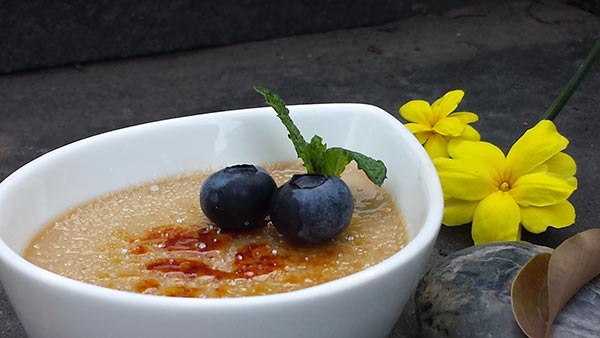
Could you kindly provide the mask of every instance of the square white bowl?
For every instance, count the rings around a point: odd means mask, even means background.
[[[71,208],[110,192],[143,182],[195,171],[217,169],[236,163],[262,163],[296,160],[296,154],[284,128],[271,108],[256,108],[198,115],[150,123],[122,129],[85,139],[55,150],[25,165],[0,183],[0,280],[30,338],[82,338],[133,337],[156,338],[168,336],[182,338],[222,337],[269,338],[383,338],[388,335],[423,272],[440,227],[443,210],[443,198],[436,171],[423,148],[401,123],[380,108],[361,104],[290,105],[291,115],[307,140],[315,134],[322,136],[329,146],[339,146],[360,152],[384,161],[388,169],[388,177],[383,187],[393,195],[404,217],[410,240],[405,248],[382,262],[352,275],[320,285],[292,292],[263,296],[217,299],[187,299],[144,295],[103,288],[62,277],[31,264],[20,255],[33,236],[51,220]]]

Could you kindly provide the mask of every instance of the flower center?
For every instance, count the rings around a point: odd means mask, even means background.
[[[500,190],[504,192],[510,190],[510,184],[509,186],[508,182],[502,182],[499,187]]]

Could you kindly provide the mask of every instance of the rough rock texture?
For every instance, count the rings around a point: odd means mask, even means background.
[[[435,4],[434,8],[447,8],[451,5],[456,5],[457,1],[421,1],[416,7],[412,1],[377,0],[365,1],[358,0],[334,1],[305,0],[287,1],[265,0],[182,0],[172,1],[150,0],[131,0],[115,1],[107,0],[83,1],[3,0],[0,9],[0,73],[32,68],[43,67],[138,55],[144,55],[202,47],[221,45],[308,33],[323,32],[337,29],[380,24],[406,16]],[[475,2],[463,0],[459,3]]]
[[[28,69],[160,53],[223,45],[310,33],[325,32],[337,29],[359,27],[385,23],[405,17],[426,13],[441,12],[478,3],[493,2],[493,0],[372,0],[368,1],[354,0],[297,0],[292,2],[269,0],[204,0],[200,1],[188,0],[167,1],[155,0],[132,0],[114,1],[106,0],[84,1],[3,0],[0,9],[0,74]],[[562,0],[591,12],[598,12],[600,2],[593,0],[580,1]]]
[[[496,243],[471,247],[454,253],[428,271],[419,284],[416,295],[416,314],[422,337],[524,337],[514,318],[511,305],[511,284],[520,268],[534,255],[541,252],[551,252],[550,248],[521,242],[519,243]],[[552,336],[556,338],[584,337],[595,338],[600,336],[600,278],[596,278],[582,289],[563,310],[554,324]]]
[[[13,311],[11,306],[3,289],[0,283],[0,337],[5,338],[17,338],[26,337],[24,330]]]

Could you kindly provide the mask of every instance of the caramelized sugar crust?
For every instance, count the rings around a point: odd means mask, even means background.
[[[332,242],[316,246],[304,246],[287,242],[266,219],[264,227],[243,233],[224,233],[203,215],[199,207],[198,191],[207,173],[198,173],[182,177],[170,178],[136,186],[98,198],[67,213],[51,223],[38,234],[24,252],[24,257],[33,263],[51,271],[73,279],[110,288],[148,294],[183,297],[234,297],[271,294],[301,289],[343,277],[375,264],[397,252],[406,244],[407,238],[402,218],[389,194],[369,181],[363,173],[350,165],[342,177],[352,190],[355,200],[354,215],[348,228]],[[273,176],[279,186],[296,173],[302,173],[302,168],[297,164],[280,163],[264,166]]]

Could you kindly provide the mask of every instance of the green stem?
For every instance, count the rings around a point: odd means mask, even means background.
[[[584,61],[561,92],[548,109],[541,119],[544,120],[552,120],[556,117],[585,77],[600,53],[600,39],[598,39]]]

